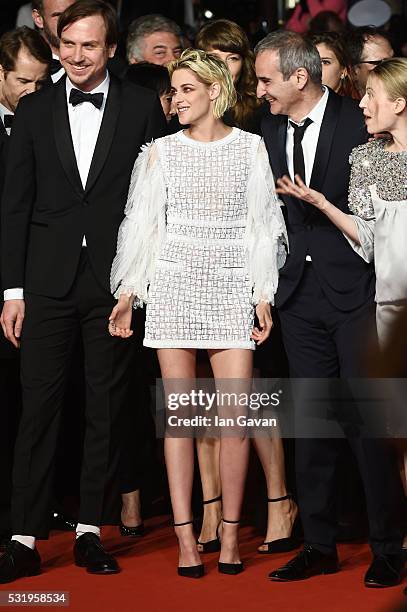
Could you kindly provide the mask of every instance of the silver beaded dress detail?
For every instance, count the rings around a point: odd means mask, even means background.
[[[223,139],[211,142],[198,142],[180,132],[157,140],[142,151],[134,167],[124,219],[119,231],[117,254],[112,266],[111,283],[112,291],[117,298],[122,292],[137,295],[136,305],[147,304],[144,345],[157,348],[255,348],[250,336],[254,322],[254,306],[261,300],[273,303],[278,281],[278,269],[284,264],[287,248],[286,230],[265,147],[259,136],[235,128]]]
[[[384,345],[396,316],[407,307],[407,152],[396,152],[386,151],[386,139],[377,139],[353,150],[350,160],[352,164],[349,197],[349,208],[354,213],[353,218],[357,226],[359,245],[347,237],[354,250],[367,262],[374,261],[376,276],[376,318],[379,341]]]

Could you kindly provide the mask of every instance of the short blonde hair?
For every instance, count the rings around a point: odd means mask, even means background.
[[[193,72],[198,80],[208,87],[217,82],[220,87],[220,93],[214,102],[213,113],[216,118],[221,118],[227,110],[235,105],[237,98],[236,93],[230,72],[226,64],[216,56],[201,50],[190,49],[186,49],[179,58],[173,61],[167,66],[170,76],[177,70],[182,69],[187,69]]]
[[[378,78],[382,83],[387,94],[392,101],[396,100],[398,98],[403,98],[407,100],[407,58],[403,58],[392,58],[384,60],[369,73],[369,77],[372,76]]]

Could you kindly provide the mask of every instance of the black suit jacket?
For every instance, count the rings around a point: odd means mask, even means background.
[[[282,196],[283,201],[286,205],[284,212],[288,231],[290,250],[285,266],[280,270],[279,288],[276,297],[276,306],[283,307],[301,281],[307,253],[311,256],[314,268],[326,296],[335,307],[342,311],[350,311],[373,299],[375,282],[373,266],[364,262],[353,250],[339,230],[319,211],[310,205],[291,197]],[[321,128],[310,183],[310,187],[323,193],[328,200],[346,213],[350,212],[348,208],[348,191],[350,172],[349,156],[353,148],[365,142],[367,138],[363,117],[357,103],[349,98],[339,96],[330,90],[327,104]],[[286,151],[287,116],[274,116],[270,114],[262,120],[262,131],[269,155],[271,165],[275,178],[288,174]]]
[[[5,175],[5,171],[7,159],[7,154],[9,142],[9,138],[2,122],[0,119],[0,195],[3,190]],[[0,330],[0,359],[16,358],[18,356],[18,352],[8,340],[6,340],[1,329]],[[0,310],[3,306],[3,286],[0,271]],[[1,230],[1,220],[0,222],[0,232]],[[1,254],[0,256],[0,263],[1,261]]]
[[[112,75],[102,122],[85,189],[82,187],[72,142],[67,108],[65,76],[53,87],[44,89],[21,100],[16,113],[10,145],[3,200],[2,256],[3,284],[5,288],[22,287],[28,292],[57,298],[66,295],[73,284],[81,251],[83,235],[86,235],[88,253],[94,273],[101,285],[109,291],[109,279],[111,264],[115,254],[118,228],[123,218],[129,183],[134,162],[143,144],[166,133],[166,122],[158,98],[154,92],[120,80]]]

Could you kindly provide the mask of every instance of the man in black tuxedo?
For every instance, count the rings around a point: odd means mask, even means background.
[[[363,376],[363,353],[367,348],[363,338],[366,322],[374,316],[374,271],[351,248],[341,233],[319,211],[296,199],[284,196],[290,253],[281,271],[276,303],[280,317],[291,377],[307,379],[351,378]],[[341,210],[349,212],[347,198],[350,169],[349,156],[354,147],[366,141],[363,116],[355,101],[337,95],[321,85],[321,62],[315,47],[293,32],[279,31],[266,36],[256,47],[256,70],[258,81],[258,96],[269,102],[271,114],[263,119],[262,130],[275,177],[299,174],[308,185],[321,192]],[[296,465],[298,500],[305,536],[305,549],[285,566],[269,574],[273,580],[296,580],[319,574],[337,571],[335,500],[335,472],[343,439],[316,438],[296,438]],[[336,406],[332,408],[355,454],[364,484],[370,525],[370,539],[374,560],[365,577],[365,586],[389,586],[399,582],[401,566],[401,534],[395,513],[401,501],[401,486],[394,458],[381,440],[364,439],[355,432],[355,423],[344,415],[350,407],[332,398]],[[296,400],[297,419],[302,422],[305,395]],[[307,382],[313,390],[313,381]]]
[[[49,48],[38,33],[26,27],[22,27],[6,33],[0,38],[0,194],[3,190],[8,145],[15,111],[20,99],[24,96],[40,88],[47,78],[51,56]],[[10,507],[12,458],[18,418],[21,410],[21,398],[19,378],[19,351],[2,336],[0,340],[0,388],[1,410],[0,477],[0,549],[5,540],[11,536]],[[1,310],[3,303],[1,290],[0,301]]]
[[[4,334],[16,346],[21,345],[21,377],[23,393],[23,412],[16,445],[13,479],[12,519],[14,535],[5,555],[0,558],[0,582],[9,582],[21,576],[40,572],[40,558],[35,546],[35,538],[46,537],[55,450],[65,383],[75,333],[79,328],[84,346],[87,402],[86,409],[86,427],[81,478],[81,498],[74,555],[76,564],[87,568],[88,572],[101,574],[119,572],[117,561],[102,548],[99,528],[118,496],[116,472],[120,457],[120,409],[126,398],[131,345],[108,335],[108,320],[114,301],[109,288],[110,267],[116,250],[117,232],[122,219],[133,165],[142,144],[165,133],[166,123],[158,99],[152,92],[118,80],[106,70],[107,59],[114,55],[117,38],[115,11],[102,0],[83,0],[70,6],[59,18],[60,58],[67,75],[55,85],[21,102],[16,115],[10,147],[3,202],[2,264],[5,303],[1,319]]]

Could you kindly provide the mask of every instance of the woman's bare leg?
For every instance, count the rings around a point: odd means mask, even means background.
[[[223,517],[230,521],[236,521],[240,519],[248,462],[250,442],[243,431],[241,437],[237,434],[233,436],[222,435],[220,442],[220,472],[222,491]],[[236,379],[236,387],[240,393],[243,388],[248,394],[251,389],[251,382],[253,366],[253,354],[251,350],[237,349],[229,349],[225,350],[210,350],[209,354],[212,368],[216,383],[216,388],[222,389],[222,379]],[[230,524],[224,522],[222,526],[222,546],[219,560],[224,563],[236,563],[240,562],[238,543],[238,524]],[[225,412],[236,415],[243,411],[240,407],[232,407]],[[224,411],[224,407],[217,407],[220,414]]]
[[[193,481],[194,463],[194,438],[178,438],[166,437],[164,444],[165,456],[173,514],[175,523],[182,523],[192,520],[191,498]],[[191,349],[161,349],[157,351],[166,395],[171,392],[188,392],[195,378],[196,360],[196,351]],[[179,567],[195,566],[201,563],[197,548],[192,524],[174,528],[179,542]],[[183,386],[182,380],[186,380]]]
[[[258,455],[262,465],[266,480],[268,498],[273,499],[279,498],[287,495],[285,476],[285,467],[283,443],[280,437],[264,438],[260,437],[253,440]],[[291,535],[293,525],[298,512],[298,508],[293,500],[288,499],[283,501],[272,503],[268,503],[268,515],[267,530],[265,542],[270,542],[281,538],[285,538]],[[267,550],[267,545],[261,545],[258,551]]]
[[[196,442],[197,446],[197,452],[202,486],[203,500],[210,500],[221,496],[220,470],[219,464],[220,454],[220,440],[217,438],[198,438]],[[222,514],[222,508],[221,499],[219,501],[203,505],[203,518],[199,542],[205,543],[216,538],[217,530]],[[198,550],[202,551],[202,546],[198,544]]]

